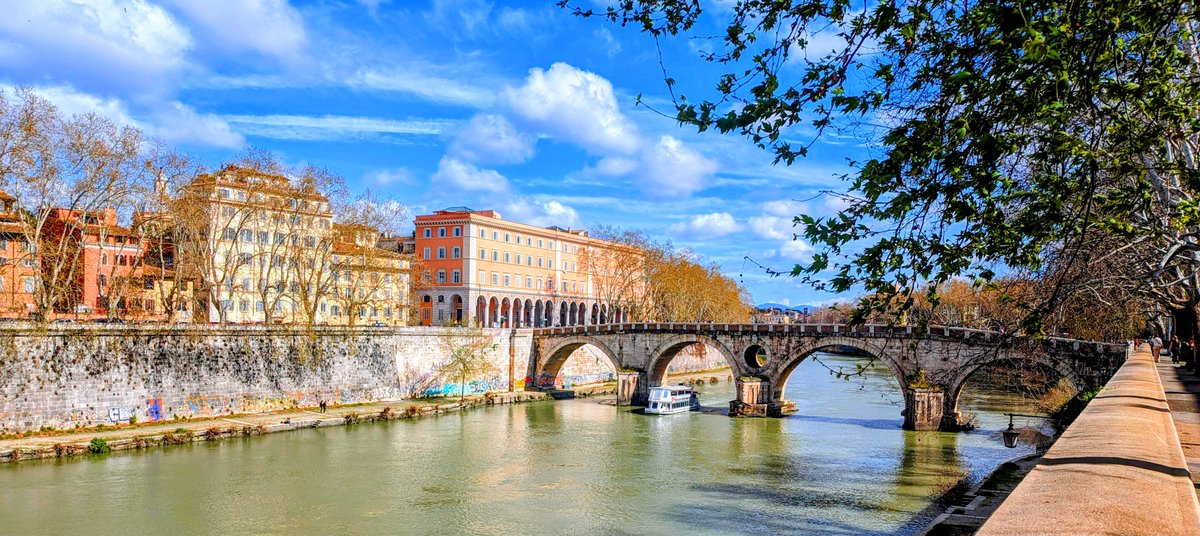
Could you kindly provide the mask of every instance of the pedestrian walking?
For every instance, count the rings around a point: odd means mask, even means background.
[[[326,411],[327,405],[326,401],[322,399],[319,403],[320,411],[320,413],[325,413]]]
[[[1177,364],[1180,362],[1181,342],[1176,335],[1173,334],[1168,345],[1168,349],[1170,353],[1173,364]]]
[[[1162,340],[1159,336],[1155,335],[1150,339],[1151,352],[1155,363],[1159,362],[1161,348],[1162,346]]]

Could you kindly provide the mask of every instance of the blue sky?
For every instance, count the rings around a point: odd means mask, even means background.
[[[547,2],[368,0],[289,2],[282,0],[9,0],[0,19],[0,86],[30,85],[68,112],[97,111],[166,139],[212,166],[250,145],[272,151],[285,163],[322,165],[345,176],[352,190],[399,200],[415,215],[454,205],[496,209],[506,218],[541,225],[586,228],[603,225],[637,229],[698,252],[747,286],[756,302],[813,303],[831,299],[790,278],[770,278],[743,261],[744,255],[774,269],[787,269],[812,254],[810,245],[792,238],[791,217],[802,212],[827,216],[840,208],[836,199],[815,196],[821,189],[844,190],[836,176],[847,171],[845,159],[864,157],[861,143],[829,135],[814,144],[808,157],[789,167],[771,165],[771,155],[735,135],[701,134],[634,102],[639,94],[656,109],[670,113],[671,105],[654,40],[634,29],[575,17]],[[678,80],[677,92],[694,100],[710,95],[719,70],[698,57],[720,43],[699,38],[662,41],[662,58],[670,76]],[[729,0],[706,2],[712,14],[696,30],[700,35],[720,35]],[[806,141],[805,128],[788,134]]]

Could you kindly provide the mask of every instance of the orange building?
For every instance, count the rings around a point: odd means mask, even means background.
[[[99,211],[82,211],[59,208],[52,210],[47,221],[46,241],[53,243],[42,249],[50,258],[51,248],[55,248],[62,260],[58,270],[58,284],[63,288],[55,308],[59,313],[67,313],[86,318],[110,316],[125,316],[131,307],[130,298],[137,297],[139,306],[143,283],[142,269],[144,252],[141,237],[131,229],[118,225],[115,209],[109,207]],[[53,273],[46,273],[47,280],[54,279]],[[65,247],[58,247],[58,243],[66,243]]]
[[[21,220],[17,212],[16,199],[4,192],[0,192],[0,318],[29,318],[35,311],[34,294],[37,277],[36,262],[29,247],[27,224]]]
[[[609,244],[588,237],[586,231],[550,227],[544,228],[505,220],[493,210],[476,211],[466,207],[452,207],[415,218],[415,256],[420,263],[426,280],[418,295],[421,302],[421,324],[440,325],[468,323],[491,327],[534,327],[604,323],[622,320],[622,313],[596,297],[598,280],[580,266],[582,253],[588,248]]]

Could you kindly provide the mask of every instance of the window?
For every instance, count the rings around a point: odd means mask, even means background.
[[[437,251],[437,258],[440,259],[445,259],[446,257],[446,248],[444,247],[439,247]]]
[[[461,274],[460,270],[453,270],[451,276],[452,277],[451,281],[454,283],[461,283]]]
[[[446,281],[446,271],[444,270],[438,270],[437,273],[437,283],[445,283]]]
[[[228,240],[236,240],[237,235],[234,229],[227,227],[223,230],[223,239]]]
[[[499,260],[499,256],[497,251],[493,250],[492,253],[492,261],[495,262]]]
[[[461,249],[458,247],[453,247],[452,250],[452,258],[456,259],[461,258]]]
[[[533,264],[533,257],[528,255],[526,257],[526,262],[527,266],[532,266]]]
[[[484,282],[486,279],[486,272],[481,270],[478,273],[478,277],[477,281],[480,282]]]
[[[486,238],[486,232],[484,229],[480,229],[479,232],[479,237],[482,238]]]
[[[528,276],[526,278],[526,288],[533,288],[533,278]]]
[[[510,253],[506,252],[504,254],[504,262],[506,263],[510,263]]]
[[[537,287],[535,288],[542,288],[543,284],[543,280],[540,278],[538,278],[537,281]]]
[[[521,243],[521,239],[520,235],[516,235],[515,237],[515,241],[518,245],[519,244]]]
[[[270,240],[270,233],[266,231],[258,231],[258,242],[261,244],[268,244]]]
[[[507,274],[505,274],[504,277],[504,286],[510,286],[510,276]]]
[[[423,237],[426,238],[431,238],[432,234],[431,235],[431,230],[430,228],[426,228],[424,229],[423,230]]]
[[[253,287],[251,287],[251,283],[249,278],[243,278],[241,281],[241,285],[243,290],[249,290]]]
[[[547,264],[548,264],[548,268],[552,269],[554,268],[554,264],[552,259],[548,259]]]
[[[453,230],[453,236],[456,237],[461,237],[462,235],[462,228],[460,227],[454,227]]]
[[[498,233],[497,231],[493,231],[492,234],[492,239],[494,240],[498,240]]]
[[[243,229],[240,234],[242,242],[251,243],[254,241],[254,235],[253,231],[247,229]]]
[[[544,240],[540,239],[538,241],[538,248],[543,248],[544,246],[543,241]]]
[[[311,236],[306,236],[304,239],[304,243],[305,247],[312,248],[316,246],[316,241],[315,237]]]
[[[486,260],[487,256],[486,254],[486,250],[484,248],[480,248],[479,253],[479,258],[482,260]]]
[[[518,254],[515,254],[515,263],[519,265],[520,263],[521,265],[521,256],[518,252]]]
[[[222,215],[225,217],[232,217],[234,214],[234,208],[230,206],[222,206]]]
[[[568,286],[566,281],[563,281],[562,284],[562,291],[565,292],[568,290]]]
[[[430,259],[431,257],[431,248],[427,247],[425,247],[423,253],[423,258],[426,259]]]
[[[493,272],[492,274],[491,281],[493,285],[498,285],[498,283],[499,279],[498,274]]]
[[[249,253],[243,253],[239,254],[239,263],[243,265],[248,265],[252,263],[252,255]]]
[[[25,277],[27,278],[23,278],[23,284],[24,292],[29,293],[33,293],[35,288],[34,279],[30,277]]]
[[[510,235],[509,233],[505,233],[505,236],[504,241],[507,242],[505,243],[510,242]]]
[[[539,268],[543,267],[543,259],[542,257],[538,257],[537,261],[537,265]]]
[[[446,237],[446,231],[445,227],[439,227],[438,230],[438,236],[439,238],[444,237]]]
[[[527,237],[526,242],[526,243],[528,246],[532,246],[533,241],[532,238]]]
[[[100,264],[103,266],[107,265],[107,255],[103,252],[100,257]]]
[[[241,300],[239,303],[239,311],[244,312],[248,312],[249,310],[249,302],[246,300]]]

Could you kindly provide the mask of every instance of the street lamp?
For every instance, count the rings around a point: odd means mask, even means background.
[[[1007,429],[1001,432],[1004,446],[1008,448],[1015,448],[1017,444],[1017,440],[1020,433],[1014,429],[1013,418],[1016,416],[1053,420],[1048,417],[1041,415],[1033,415],[1013,413],[1005,413],[1009,418],[1009,424]]]

